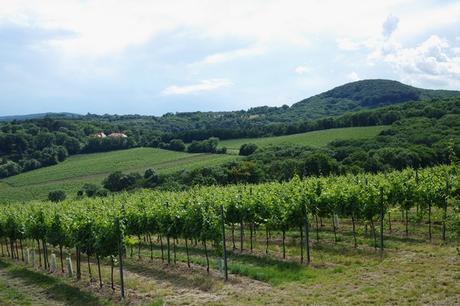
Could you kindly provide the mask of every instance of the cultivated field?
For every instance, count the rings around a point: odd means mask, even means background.
[[[456,305],[460,304],[460,254],[458,239],[460,217],[455,208],[459,206],[458,168],[454,164],[416,171],[409,169],[382,174],[352,176],[295,179],[287,183],[271,183],[247,186],[202,187],[179,193],[148,191],[117,195],[110,199],[96,198],[77,201],[69,199],[58,204],[34,202],[8,205],[0,213],[0,304],[66,304],[104,305],[119,304],[142,305],[304,305],[309,304],[330,305],[418,305],[425,304]],[[229,279],[226,283],[222,272],[223,236],[228,254]],[[72,268],[64,263],[67,256],[71,256]],[[125,292],[125,300],[120,300],[121,292]]]
[[[386,126],[372,126],[368,127],[363,127],[343,128],[323,130],[291,135],[273,137],[255,138],[249,138],[220,141],[220,146],[225,147],[232,151],[238,150],[242,144],[248,143],[252,143],[256,144],[260,147],[271,145],[294,144],[319,147],[324,146],[334,140],[353,139],[362,139],[374,137],[388,127]]]
[[[39,169],[0,180],[0,199],[14,201],[24,201],[34,199],[45,199],[50,191],[61,189],[65,191],[70,195],[74,195],[84,183],[101,183],[104,178],[113,171],[132,172],[142,172],[148,168],[153,168],[160,173],[168,173],[183,169],[191,169],[203,166],[210,166],[239,158],[234,156],[209,154],[193,154],[150,148],[134,148],[134,149],[72,156],[63,162],[57,165]]]
[[[156,239],[151,260],[148,244],[142,247],[140,261],[135,247],[131,258],[129,252],[125,264],[125,276],[129,304],[156,305],[195,305],[199,304],[224,305],[300,305],[304,304],[377,305],[390,304],[413,305],[427,304],[456,305],[460,304],[460,258],[454,244],[440,242],[440,228],[436,227],[433,242],[428,242],[426,224],[411,223],[409,238],[404,236],[404,224],[394,217],[391,234],[386,224],[386,249],[383,259],[374,247],[370,233],[366,234],[362,223],[358,227],[358,248],[354,250],[350,220],[343,220],[338,230],[338,242],[335,243],[330,223],[326,219],[319,232],[320,238],[318,243],[312,227],[312,265],[299,265],[299,238],[296,232],[287,232],[287,261],[281,259],[281,232],[272,232],[269,248],[269,257],[265,257],[265,238],[263,228],[257,232],[253,252],[248,249],[249,241],[245,239],[245,250],[240,254],[238,232],[236,236],[236,250],[230,252],[229,259],[230,281],[225,283],[217,270],[219,257],[210,256],[211,274],[207,274],[202,245],[190,246],[191,268],[187,267],[184,243],[181,238],[177,247],[176,263],[167,264],[167,260],[161,261],[161,252]],[[33,268],[4,257],[0,259],[0,305],[35,305],[39,304],[56,305],[104,305],[121,304],[118,284],[114,293],[110,288],[110,264],[107,260],[102,263],[102,276],[105,283],[103,288],[99,289],[94,257],[92,261],[94,277],[90,280],[86,266],[82,264],[82,281],[59,274],[50,275],[38,268]],[[118,270],[115,270],[115,283],[119,283]],[[227,247],[232,250],[232,242],[229,236]],[[249,231],[245,231],[245,237],[249,237]]]

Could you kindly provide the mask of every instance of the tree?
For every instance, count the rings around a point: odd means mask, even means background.
[[[28,171],[36,169],[41,167],[41,163],[38,160],[34,159],[25,159],[27,160],[22,160],[20,163],[23,169],[23,171]]]
[[[169,148],[170,150],[179,151],[184,151],[186,147],[184,142],[180,139],[172,139],[169,143],[168,149]]]
[[[21,168],[18,164],[12,161],[7,161],[6,164],[0,165],[0,178],[2,177],[6,177],[10,176],[15,175],[21,172],[22,169]]]
[[[76,154],[80,152],[81,146],[80,142],[77,138],[71,137],[67,137],[69,138],[66,138],[63,144],[63,145],[67,150],[70,155]]]
[[[58,190],[54,191],[51,191],[48,195],[48,200],[52,202],[60,202],[65,200],[66,198],[66,193],[62,190]]]
[[[137,181],[141,179],[141,176],[137,173],[124,174],[120,171],[116,171],[116,172],[110,174],[103,182],[103,187],[113,192],[115,192],[123,190],[131,189],[135,187],[137,183]]]
[[[68,153],[67,149],[63,146],[57,146],[56,149],[57,158],[59,162],[61,162],[65,160],[68,157]]]
[[[123,174],[121,171],[117,171],[112,173],[103,181],[103,187],[113,192],[120,191],[124,188],[123,187],[121,184],[121,180],[124,175]]]
[[[195,140],[188,146],[187,151],[190,153],[216,153],[219,140],[219,139],[215,137],[212,137],[206,140],[200,141]]]
[[[241,145],[239,152],[239,155],[244,156],[248,156],[254,153],[258,148],[256,144],[248,143],[249,144],[245,144]]]
[[[155,170],[150,168],[151,169],[147,169],[144,174],[144,187],[151,188],[156,186],[159,182],[159,177]]]

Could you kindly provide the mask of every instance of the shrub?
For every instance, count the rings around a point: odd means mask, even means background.
[[[184,151],[186,147],[184,142],[180,139],[172,139],[169,143],[168,147],[170,150],[179,151]]]
[[[217,147],[219,140],[219,138],[213,137],[209,138],[209,139],[201,141],[194,141],[188,146],[187,151],[190,153],[216,153],[217,151]]]
[[[100,197],[104,197],[108,196],[108,190],[103,188],[101,188],[97,190],[95,194],[95,196]]]
[[[227,148],[225,147],[220,147],[222,148],[218,148],[215,153],[218,154],[226,154],[227,152]]]
[[[22,160],[21,163],[23,170],[24,171],[28,171],[40,168],[41,167],[41,163],[38,160],[34,159],[25,159],[27,160]]]
[[[245,144],[241,145],[239,152],[239,155],[244,156],[248,156],[254,153],[258,148],[256,144],[248,143],[249,144]]]
[[[0,165],[0,178],[2,177],[6,177],[10,176],[15,175],[21,172],[22,169],[21,168],[18,164],[12,161],[8,161],[4,164]]]
[[[87,183],[83,185],[83,189],[84,195],[85,193],[87,197],[91,197],[95,196],[99,188],[99,186],[92,184]]]
[[[52,202],[60,202],[66,199],[66,193],[62,190],[55,190],[57,191],[53,191],[48,194],[48,200]]]
[[[131,189],[135,187],[136,187],[137,183],[141,178],[141,176],[137,173],[123,174],[122,172],[118,171],[117,172],[111,173],[103,182],[103,186],[110,191],[114,192],[124,190]]]

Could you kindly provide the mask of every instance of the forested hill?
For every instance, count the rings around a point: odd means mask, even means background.
[[[4,122],[13,121],[21,121],[37,119],[43,119],[49,117],[57,119],[59,118],[62,119],[74,119],[82,117],[82,115],[71,113],[66,112],[58,113],[54,113],[48,112],[50,113],[39,113],[23,115],[22,115],[0,116],[0,121],[6,121]]]
[[[417,89],[394,81],[376,80],[367,80],[344,85],[312,98],[307,102],[300,102],[291,107],[263,107],[253,108],[246,111],[166,114],[160,117],[133,115],[92,115],[78,116],[74,118],[67,115],[51,114],[41,119],[17,120],[6,122],[0,122],[0,178],[58,163],[66,159],[68,155],[118,150],[136,147],[155,147],[183,152],[187,147],[184,143],[191,143],[187,148],[190,153],[226,153],[224,148],[217,149],[218,140],[286,135],[333,128],[386,125],[394,124],[405,119],[420,117],[431,119],[438,119],[448,116],[449,132],[444,140],[452,138],[454,147],[458,146],[458,115],[460,111],[460,92]],[[433,133],[437,142],[441,132]],[[329,116],[319,114],[326,111]]]
[[[446,98],[454,96],[460,96],[460,91],[436,90],[423,89],[410,86],[393,80],[375,79],[358,81],[346,84],[312,97],[303,100],[293,105],[288,111],[299,114],[303,114],[304,117],[311,119],[326,116],[334,116],[365,109],[385,106],[412,101],[426,100]]]

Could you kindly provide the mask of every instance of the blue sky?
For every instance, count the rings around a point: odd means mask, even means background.
[[[387,1],[269,0],[146,1],[60,0],[0,0],[0,115],[6,115],[64,111],[77,113],[144,114],[160,115],[167,112],[246,109],[253,106],[290,104],[347,82],[369,78],[386,78],[425,88],[460,89],[460,1],[391,0]]]

